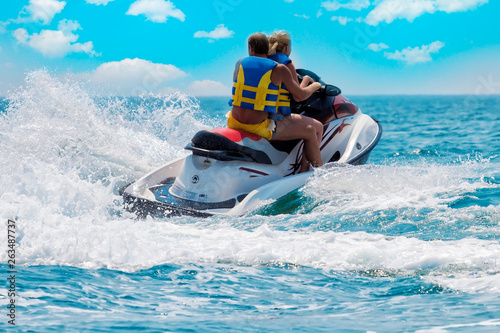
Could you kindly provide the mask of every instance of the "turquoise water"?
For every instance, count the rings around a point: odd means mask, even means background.
[[[317,170],[304,187],[277,201],[266,203],[244,217],[215,217],[204,219],[185,217],[139,220],[121,208],[120,187],[174,158],[188,153],[182,149],[198,130],[224,125],[227,98],[196,99],[182,94],[138,98],[94,97],[82,82],[62,81],[43,71],[28,74],[25,85],[0,101],[0,185],[1,278],[5,284],[0,291],[0,330],[48,332],[53,331],[104,332],[116,331],[175,332],[263,331],[284,332],[499,332],[500,320],[500,96],[349,96],[364,112],[381,121],[384,135],[365,166],[328,166]],[[15,267],[9,267],[8,219],[15,221]],[[15,299],[15,327],[8,323],[9,303]],[[15,297],[9,296],[11,274],[15,275]]]

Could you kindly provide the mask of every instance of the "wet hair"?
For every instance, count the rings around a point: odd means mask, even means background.
[[[269,42],[269,48],[268,55],[273,55],[277,53],[282,53],[286,45],[289,45],[291,40],[289,34],[285,31],[277,31],[279,32],[275,32],[268,38]]]
[[[269,44],[267,36],[263,33],[253,33],[248,39],[248,45],[253,49],[254,53],[259,54],[268,54],[269,46]]]

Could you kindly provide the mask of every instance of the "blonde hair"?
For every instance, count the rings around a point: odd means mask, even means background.
[[[289,34],[285,31],[277,31],[279,32],[275,32],[270,36],[268,37],[269,43],[269,48],[268,55],[273,55],[277,53],[282,53],[286,45],[289,45],[291,39]]]

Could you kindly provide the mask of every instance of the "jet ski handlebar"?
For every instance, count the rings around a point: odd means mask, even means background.
[[[341,94],[341,92],[340,88],[336,87],[337,86],[327,84],[323,84],[321,88],[320,88],[318,92],[327,96],[336,96]]]
[[[327,84],[321,80],[321,79],[318,75],[311,71],[303,69],[297,69],[296,72],[300,83],[302,81],[304,76],[307,75],[311,77],[315,82],[319,82],[323,85],[322,86],[318,91],[319,94],[329,96],[336,96],[340,94],[341,94],[341,89],[333,85]]]

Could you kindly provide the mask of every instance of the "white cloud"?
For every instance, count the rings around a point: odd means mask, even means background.
[[[428,62],[432,60],[431,53],[437,53],[445,44],[439,41],[437,41],[428,45],[424,45],[421,47],[417,47],[413,48],[409,47],[400,51],[396,51],[392,53],[388,52],[385,52],[384,55],[387,59],[391,59],[405,62],[410,65],[412,64]]]
[[[85,1],[90,4],[101,5],[105,5],[103,6],[107,5],[110,1],[111,2],[115,0],[85,0]]]
[[[150,61],[137,58],[133,59],[128,58],[120,61],[107,62],[101,65],[90,74],[90,80],[95,83],[106,86],[112,86],[117,90],[134,94],[138,92],[151,91],[157,91],[165,82],[185,77],[187,74],[174,65],[166,64],[154,63]]]
[[[93,48],[93,42],[80,43],[76,43],[79,36],[73,33],[75,31],[82,28],[76,21],[64,20],[60,20],[58,27],[59,30],[43,30],[39,33],[35,33],[30,36],[25,28],[19,28],[12,33],[19,43],[27,45],[41,53],[47,57],[54,58],[63,57],[68,54],[82,52],[92,55],[97,55]]]
[[[147,20],[157,23],[165,23],[169,17],[173,17],[181,21],[185,21],[185,14],[180,10],[176,8],[174,4],[170,1],[160,0],[138,0],[131,4],[131,5],[126,13],[128,15],[132,15],[137,16],[142,14],[146,16]]]
[[[28,5],[22,9],[29,14],[28,18],[21,18],[20,21],[28,20],[31,21],[40,21],[44,24],[49,24],[52,20],[56,14],[60,13],[67,3],[65,1],[49,0],[30,0]]]
[[[405,19],[411,22],[416,18],[426,13],[432,14],[438,11],[442,11],[448,13],[471,10],[488,2],[488,0],[382,0],[376,4],[375,8],[369,12],[365,20],[365,22],[371,25],[376,25],[382,22],[390,23],[397,19]]]
[[[231,93],[231,89],[220,82],[216,81],[208,80],[202,80],[200,81],[195,81],[187,88],[188,92],[196,96],[229,96]]]
[[[303,18],[305,19],[309,19],[310,17],[304,14],[294,14],[295,17]]]
[[[321,7],[322,7],[329,11],[335,11],[342,8],[352,10],[359,11],[370,6],[370,1],[368,0],[354,0],[352,1],[348,1],[345,3],[341,3],[338,1],[325,1],[321,3]]]
[[[198,31],[194,33],[194,38],[208,38],[212,40],[217,39],[225,38],[229,38],[233,36],[234,32],[227,29],[224,25],[225,24],[220,24],[212,31],[208,32],[202,31]]]
[[[340,9],[345,9],[349,10],[360,11],[370,6],[370,0],[354,0],[340,3],[342,2],[335,0],[333,1],[325,1],[321,3],[321,7],[322,7],[328,11],[336,11]],[[344,16],[333,16],[330,20],[337,21],[342,25],[346,25],[348,21],[349,22],[355,21],[353,20],[355,19]],[[318,12],[317,17],[322,15],[321,8]]]
[[[6,21],[4,22],[0,21],[0,34],[2,34],[6,32],[7,30],[6,26],[10,24],[10,21]]]
[[[378,44],[374,43],[370,43],[366,48],[367,50],[371,50],[375,52],[378,52],[382,50],[383,49],[385,49],[390,48],[384,43],[380,43]]]
[[[26,43],[29,37],[27,30],[23,28],[20,28],[13,31],[13,35],[18,42],[19,43],[23,44]]]
[[[436,4],[439,10],[448,13],[464,11],[474,9],[488,2],[488,0],[436,0]]]
[[[337,21],[342,25],[346,25],[348,21],[349,22],[353,21],[353,19],[347,17],[337,16],[333,16],[330,20]]]

